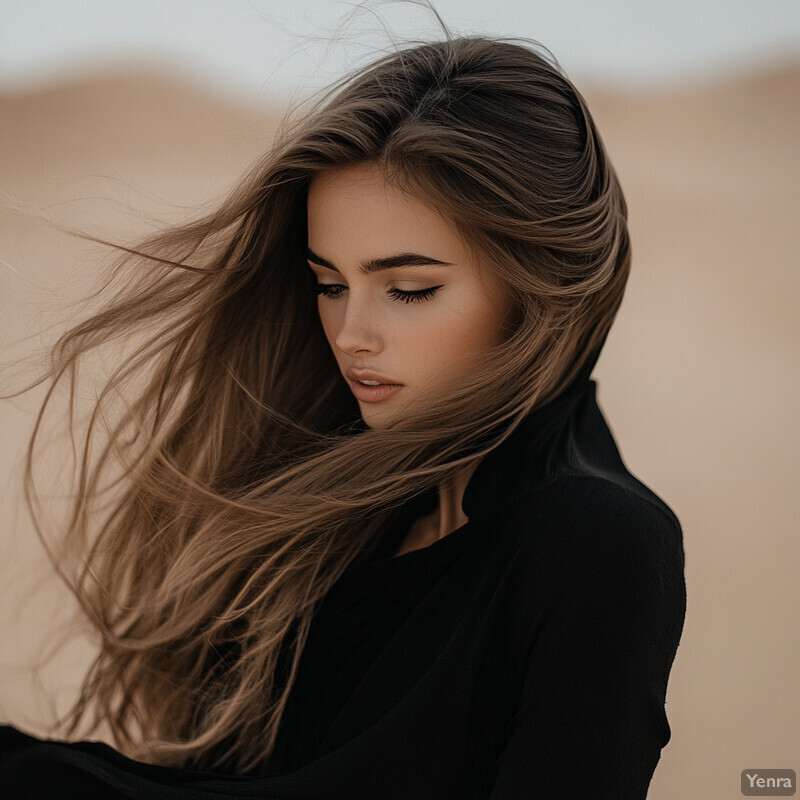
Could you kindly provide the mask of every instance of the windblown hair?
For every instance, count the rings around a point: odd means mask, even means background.
[[[121,340],[128,348],[98,392],[75,468],[74,504],[55,557],[101,645],[69,714],[71,734],[88,715],[92,726],[109,725],[118,748],[133,758],[163,764],[250,772],[269,757],[315,607],[346,569],[372,552],[407,500],[447,480],[495,448],[527,413],[558,395],[607,335],[622,299],[631,261],[624,196],[584,99],[556,63],[524,39],[450,35],[397,49],[335,83],[299,118],[284,122],[269,150],[214,212],[123,248],[102,291],[110,293],[103,306],[60,336],[43,378],[50,385],[27,452],[26,483],[30,508],[35,507],[34,446],[57,385],[67,386],[74,397],[78,364],[90,351]],[[389,183],[441,212],[515,297],[517,314],[505,338],[463,384],[382,429],[368,429],[323,333],[306,258],[308,184],[325,171],[361,164],[376,164]],[[289,642],[286,680],[279,680],[279,651]]]

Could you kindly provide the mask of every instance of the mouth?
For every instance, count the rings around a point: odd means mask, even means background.
[[[358,400],[369,402],[377,402],[388,398],[396,394],[404,386],[401,384],[385,384],[372,381],[365,383],[356,379],[350,379],[351,389]]]

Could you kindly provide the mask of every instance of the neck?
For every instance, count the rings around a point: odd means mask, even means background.
[[[477,462],[464,467],[450,482],[439,484],[439,501],[438,506],[430,515],[431,534],[437,539],[442,538],[468,521],[467,517],[462,509],[462,501],[467,484],[477,466]]]

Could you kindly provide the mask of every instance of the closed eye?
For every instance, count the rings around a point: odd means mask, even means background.
[[[407,303],[414,302],[419,302],[431,299],[441,287],[441,285],[419,290],[407,291],[393,288],[388,291],[389,295],[394,299]],[[329,284],[315,283],[313,288],[317,294],[332,298],[337,298],[346,287],[339,284]]]

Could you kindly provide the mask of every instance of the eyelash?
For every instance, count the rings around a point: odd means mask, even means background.
[[[414,302],[418,302],[431,299],[436,293],[441,286],[436,286],[420,290],[412,291],[405,291],[393,288],[389,290],[389,294],[395,299],[407,303]],[[325,296],[331,298],[336,298],[342,293],[340,292],[333,294],[331,290],[342,286],[338,284],[326,284],[316,283],[313,287],[316,294]]]

